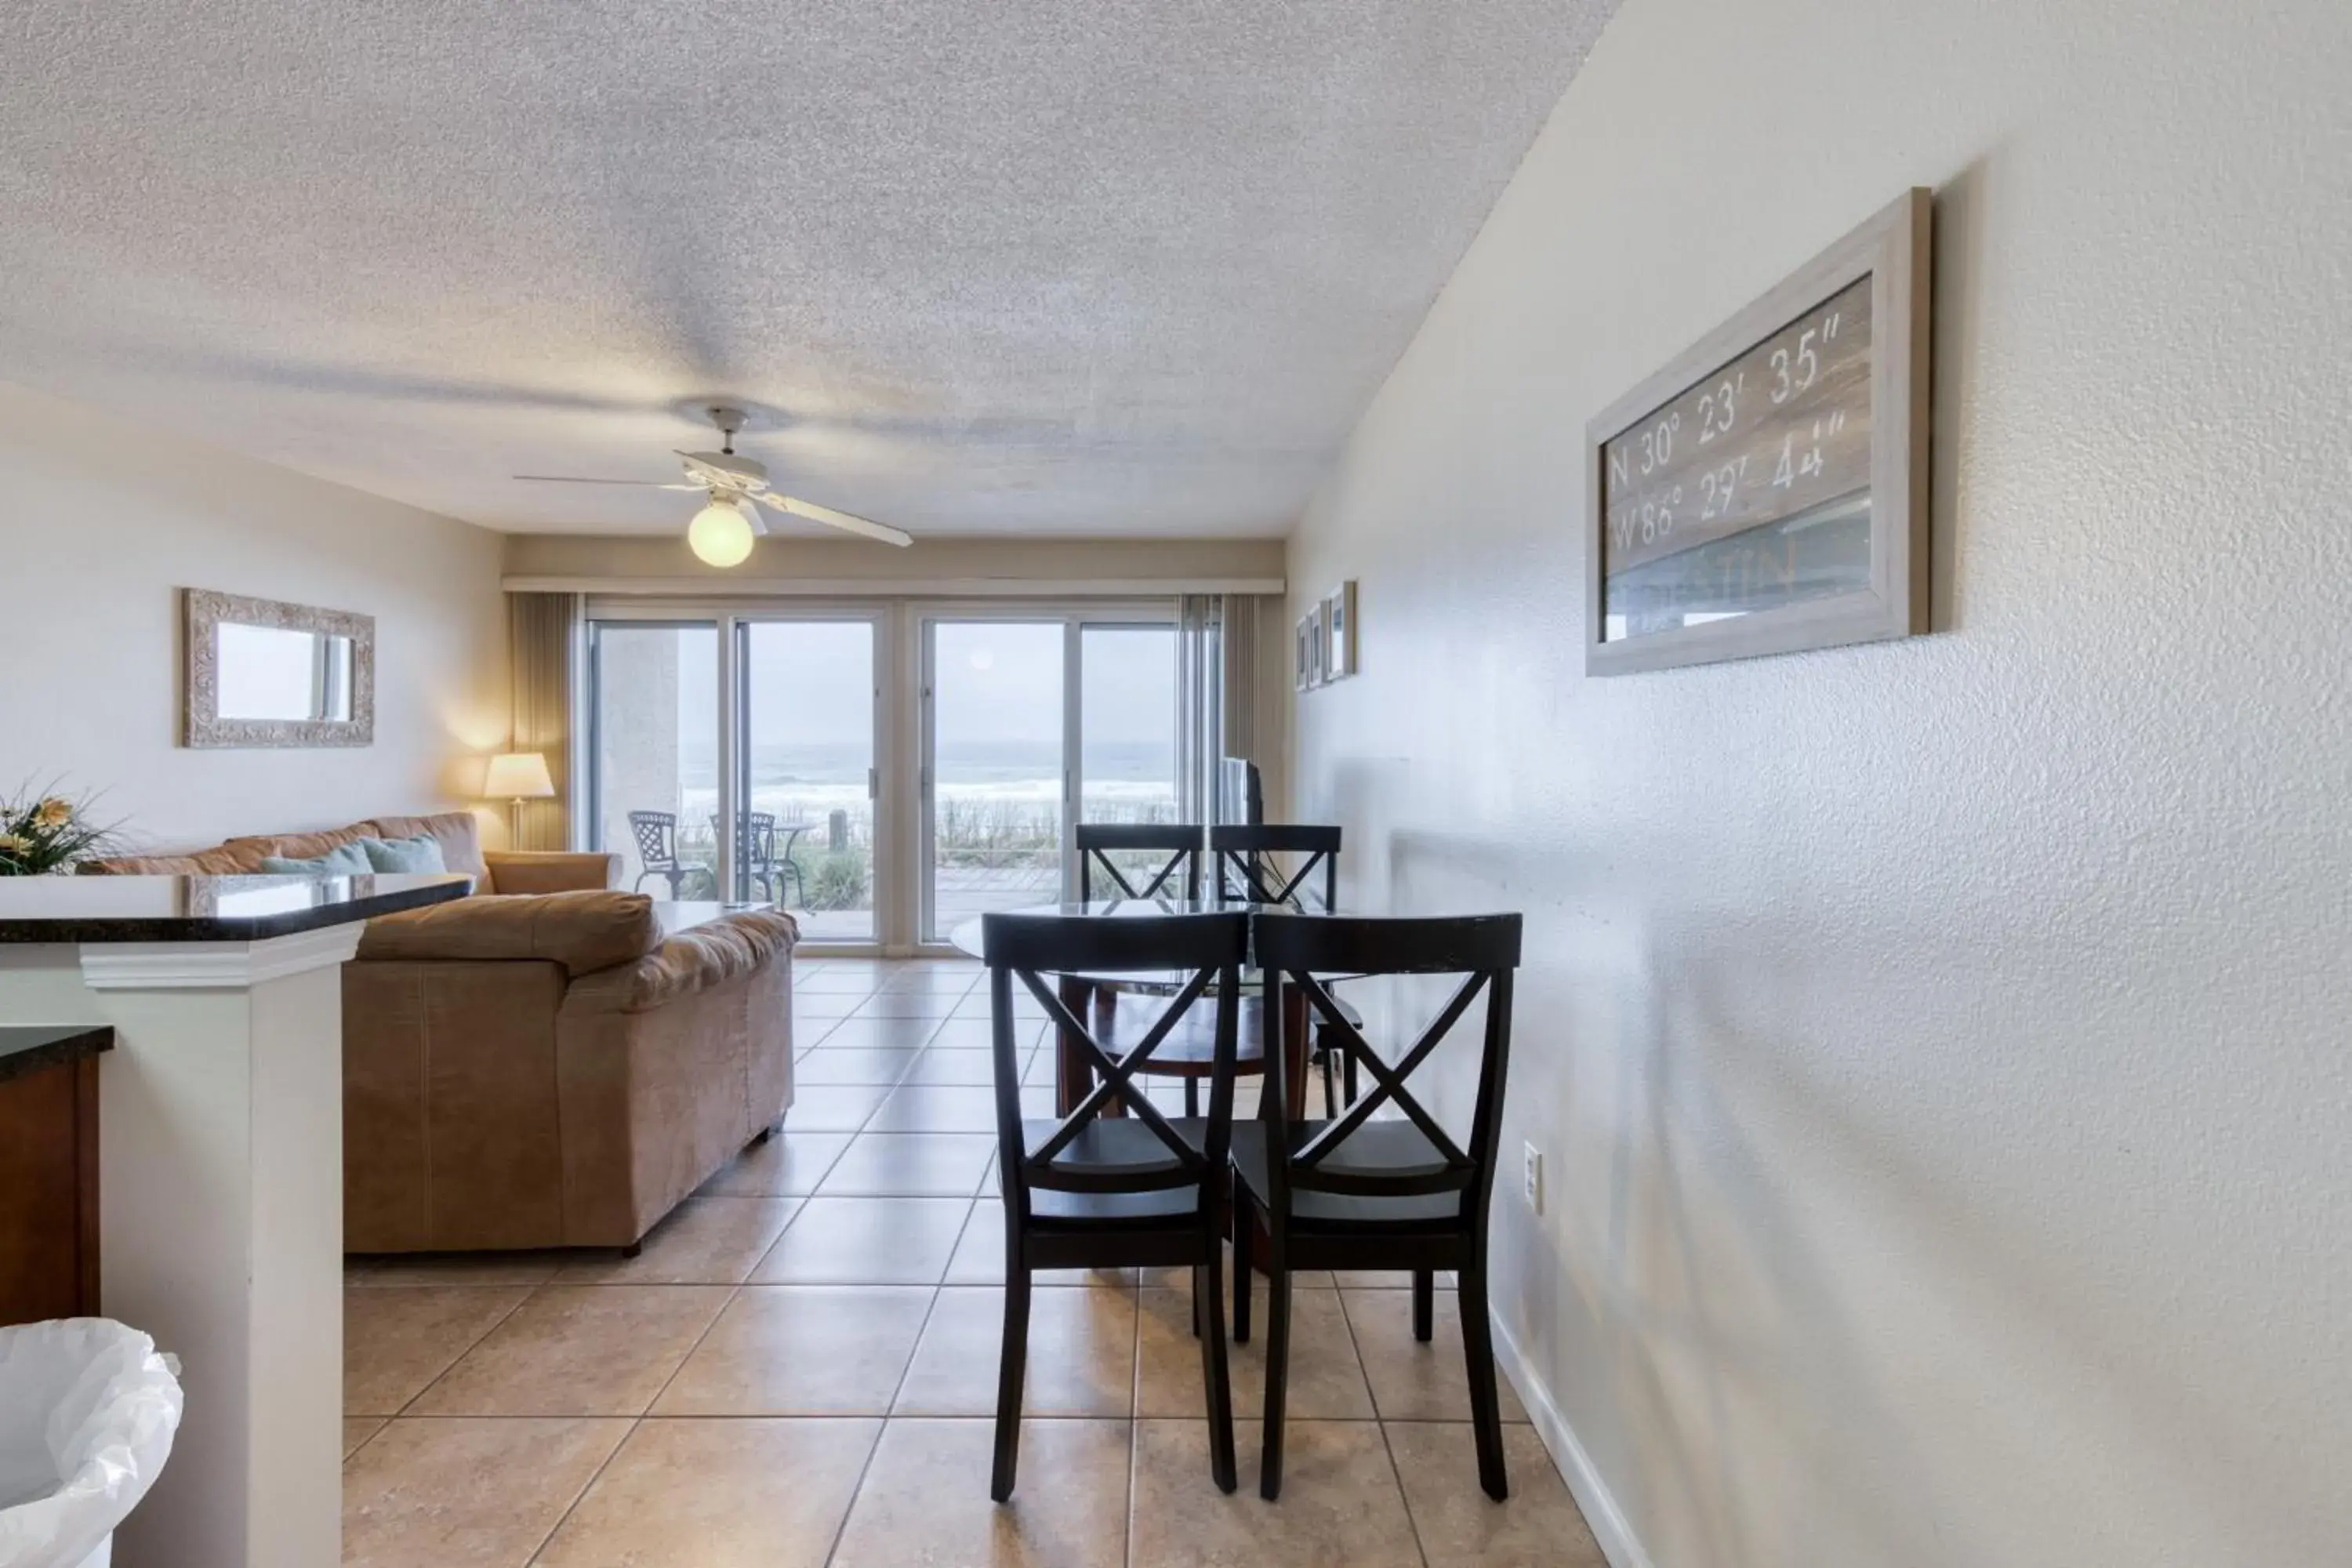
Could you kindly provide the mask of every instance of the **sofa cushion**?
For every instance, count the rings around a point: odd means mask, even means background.
[[[342,846],[354,843],[373,834],[372,825],[360,823],[328,830],[285,835],[261,835],[242,837],[227,840],[221,848],[247,857],[248,868],[258,870],[260,860],[266,857],[299,859],[316,859]]]
[[[478,892],[489,891],[488,872],[480,847],[478,819],[469,812],[459,811],[424,816],[383,816],[358,826],[365,834],[389,840],[429,836],[439,844],[446,870],[476,877]]]
[[[679,996],[717,986],[757,969],[788,952],[797,941],[798,927],[790,915],[770,910],[733,912],[674,935],[635,962],[604,971],[575,983],[565,994],[564,1013],[635,1013],[658,1007]]]
[[[360,840],[336,847],[317,857],[302,858],[271,855],[262,857],[259,869],[266,874],[322,878],[366,875],[376,869],[363,846],[373,840]]]
[[[438,874],[447,870],[438,840],[427,834],[408,838],[395,839],[369,838],[359,841],[373,871],[398,874]]]
[[[374,919],[366,924],[357,952],[358,960],[550,960],[575,977],[625,964],[654,952],[660,942],[660,929],[648,896],[614,892],[570,892],[533,896],[470,898]]]
[[[261,857],[257,852],[222,846],[184,855],[114,857],[79,862],[75,868],[79,875],[226,875],[247,874],[257,872]]]

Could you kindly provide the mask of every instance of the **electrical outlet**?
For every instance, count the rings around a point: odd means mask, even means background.
[[[1526,1200],[1531,1211],[1538,1215],[1543,1213],[1543,1164],[1541,1152],[1532,1142],[1523,1143],[1523,1183]]]

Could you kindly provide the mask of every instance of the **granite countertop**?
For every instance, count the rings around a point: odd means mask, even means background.
[[[0,878],[0,943],[220,942],[261,940],[339,925],[453,900],[470,893],[473,879],[462,875],[383,875],[321,879],[289,876],[96,876]]]
[[[0,1083],[65,1064],[113,1048],[113,1029],[103,1025],[0,1026]]]

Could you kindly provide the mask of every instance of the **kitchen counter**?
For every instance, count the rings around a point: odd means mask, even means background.
[[[73,1026],[0,1026],[0,1084],[112,1049],[114,1034],[110,1027]]]
[[[320,879],[289,876],[92,876],[0,878],[0,943],[237,942],[266,940],[348,923],[464,897],[471,890],[471,878],[457,874],[386,875]]]

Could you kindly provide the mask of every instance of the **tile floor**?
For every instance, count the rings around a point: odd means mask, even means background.
[[[1296,1296],[1289,1455],[1279,1504],[1255,1495],[1264,1368],[1257,1342],[1233,1355],[1242,1489],[1228,1499],[1210,1481],[1187,1279],[1120,1272],[1062,1277],[1034,1299],[1019,1489],[1002,1510],[987,1498],[1001,1303],[1002,1238],[987,1112],[986,995],[964,963],[813,961],[795,971],[799,1099],[782,1137],[749,1152],[663,1222],[635,1260],[597,1253],[352,1261],[347,1295],[345,1563],[376,1567],[894,1568],[1204,1568],[1232,1564],[1601,1568],[1603,1560],[1507,1383],[1503,1394],[1513,1498],[1496,1506],[1477,1489],[1454,1300],[1441,1291],[1434,1343],[1412,1341],[1404,1277],[1301,1276]],[[1050,1081],[1033,1043],[1024,1076],[1044,1105]]]

